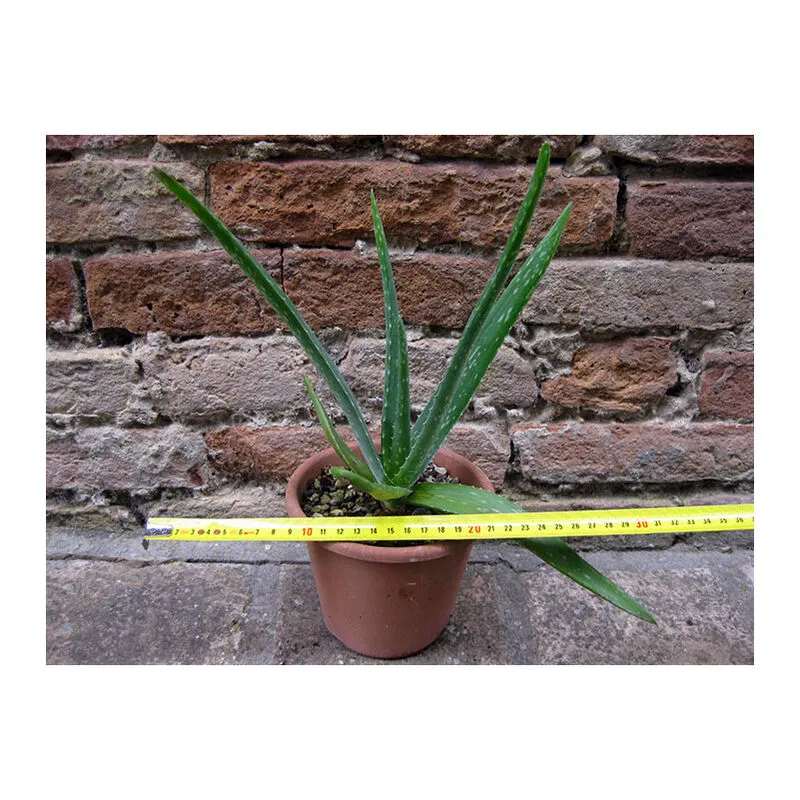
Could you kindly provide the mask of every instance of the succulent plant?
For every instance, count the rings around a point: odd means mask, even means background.
[[[543,188],[550,159],[550,146],[543,144],[527,192],[495,270],[471,314],[444,375],[421,414],[412,425],[409,395],[409,369],[405,328],[400,314],[387,242],[374,191],[370,194],[371,212],[383,288],[386,338],[385,370],[380,453],[376,447],[355,396],[324,346],[280,286],[222,221],[176,179],[157,167],[152,172],[202,223],[255,284],[304,349],[347,418],[361,454],[355,453],[339,436],[307,377],[304,383],[325,434],[346,466],[332,468],[332,472],[381,501],[390,511],[400,504],[423,507],[437,512],[462,514],[524,512],[523,508],[492,492],[458,484],[434,484],[417,481],[465,410],[496,355],[531,296],[559,246],[571,209],[570,203],[513,275],[514,267]],[[516,540],[559,571],[620,608],[650,622],[656,621],[641,605],[587,563],[562,540],[553,538]]]

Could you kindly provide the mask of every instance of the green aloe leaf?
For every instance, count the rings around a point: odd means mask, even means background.
[[[625,611],[655,625],[656,621],[649,612],[630,596],[583,559],[562,540],[558,538],[532,539],[518,540],[520,544],[535,554],[545,562],[593,593]]]
[[[466,361],[490,311],[500,295],[513,268],[528,230],[545,182],[550,158],[550,145],[545,142],[540,150],[535,169],[525,197],[516,217],[510,236],[495,270],[468,320],[447,370],[442,380],[411,431],[412,446],[416,445],[415,457],[422,464],[415,463],[403,471],[403,475],[413,475],[412,484],[427,464],[420,454],[420,443],[433,441],[434,431],[440,429],[453,395],[461,381]]]
[[[408,354],[405,329],[399,310],[387,243],[374,192],[371,191],[371,211],[383,286],[386,341],[384,399],[382,417],[382,437],[381,458],[388,477],[392,479],[404,462],[408,454],[411,428],[410,417]]]
[[[549,537],[514,540],[534,553],[545,562],[580,585],[624,611],[651,623],[657,622],[640,604],[582,558],[562,539]],[[499,513],[525,513],[523,509],[507,499],[478,488],[456,484],[418,484],[404,502],[442,512],[456,514]]]
[[[509,332],[529,300],[556,251],[573,205],[569,204],[534,251],[526,260],[501,296],[488,313],[483,326],[477,335],[464,363],[459,382],[455,386],[440,416],[438,424],[431,429],[426,438],[415,438],[405,464],[395,477],[397,483],[412,485],[417,479],[454,426],[469,403]]]
[[[525,512],[522,508],[506,498],[480,488],[461,484],[420,483],[415,486],[405,502],[410,504],[453,514],[514,513]]]
[[[176,179],[161,169],[153,168],[154,174],[186,207],[190,209],[255,284],[297,339],[322,377],[327,383],[349,422],[355,438],[372,473],[380,481],[385,480],[386,476],[381,460],[373,443],[365,420],[353,394],[337,367],[315,334],[277,283],[228,228],[199,200]]]
[[[325,434],[338,456],[342,459],[349,469],[357,473],[368,480],[374,480],[374,477],[370,471],[368,466],[357,454],[353,452],[335,430],[333,424],[317,396],[308,378],[304,378],[304,385],[311,399],[316,413]]]
[[[331,467],[330,471],[336,478],[343,478],[349,481],[355,487],[369,494],[379,500],[386,501],[394,500],[405,497],[410,494],[410,489],[403,487],[384,484],[367,479],[355,472],[341,467]]]
[[[405,501],[411,505],[442,511],[451,514],[515,514],[522,509],[504,497],[474,486],[467,486],[462,483],[418,483]]]

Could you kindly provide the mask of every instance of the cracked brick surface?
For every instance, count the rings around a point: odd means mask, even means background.
[[[373,188],[382,213],[410,355],[412,417],[419,414],[438,384],[508,237],[543,141],[553,146],[548,179],[518,264],[570,201],[574,206],[559,249],[445,445],[478,463],[499,493],[531,511],[752,503],[754,492],[754,137],[748,136],[512,135],[47,135],[46,269],[48,660],[54,663],[364,664],[330,637],[321,622],[305,551],[289,543],[165,543],[142,549],[142,525],[149,516],[258,517],[283,515],[285,480],[298,463],[327,444],[302,383],[308,377],[343,438],[353,438],[341,409],[281,320],[215,239],[152,175],[154,165],[169,170],[232,227],[300,311],[354,390],[370,431],[378,437],[384,400],[384,303],[368,198]],[[751,663],[753,533],[736,533],[602,537],[578,543],[582,552],[650,606],[661,624],[652,629],[599,602],[514,544],[482,543],[475,547],[453,617],[440,640],[408,664]]]

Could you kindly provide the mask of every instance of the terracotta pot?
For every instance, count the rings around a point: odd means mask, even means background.
[[[382,547],[354,542],[308,542],[308,549],[324,619],[330,632],[349,648],[363,655],[380,658],[398,658],[419,652],[438,638],[449,620],[473,542],[461,541],[442,542],[406,547]],[[319,475],[324,467],[343,465],[332,448],[316,454],[303,463],[291,476],[286,490],[286,504],[289,517],[303,517],[301,498],[306,485]],[[463,483],[493,491],[492,484],[482,471],[466,459],[443,447],[434,458],[434,463],[445,468]]]

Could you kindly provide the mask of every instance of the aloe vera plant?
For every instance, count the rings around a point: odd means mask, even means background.
[[[332,472],[382,502],[390,511],[402,503],[444,513],[504,513],[525,511],[505,498],[477,488],[454,484],[418,483],[419,478],[468,405],[503,342],[529,300],[556,251],[571,211],[570,203],[512,277],[512,273],[544,185],[550,158],[549,144],[542,146],[531,181],[497,266],[468,321],[441,382],[418,419],[412,425],[409,396],[409,370],[405,328],[399,310],[386,237],[374,192],[370,196],[371,212],[383,288],[386,337],[385,376],[380,453],[375,446],[356,398],[326,349],[283,290],[240,241],[204,204],[167,172],[154,167],[155,175],[202,223],[255,284],[300,343],[347,418],[361,453],[360,457],[339,436],[307,378],[304,383],[325,434],[346,466],[332,468]],[[639,603],[601,574],[558,538],[515,540],[574,581],[627,612],[650,622],[656,621]]]

